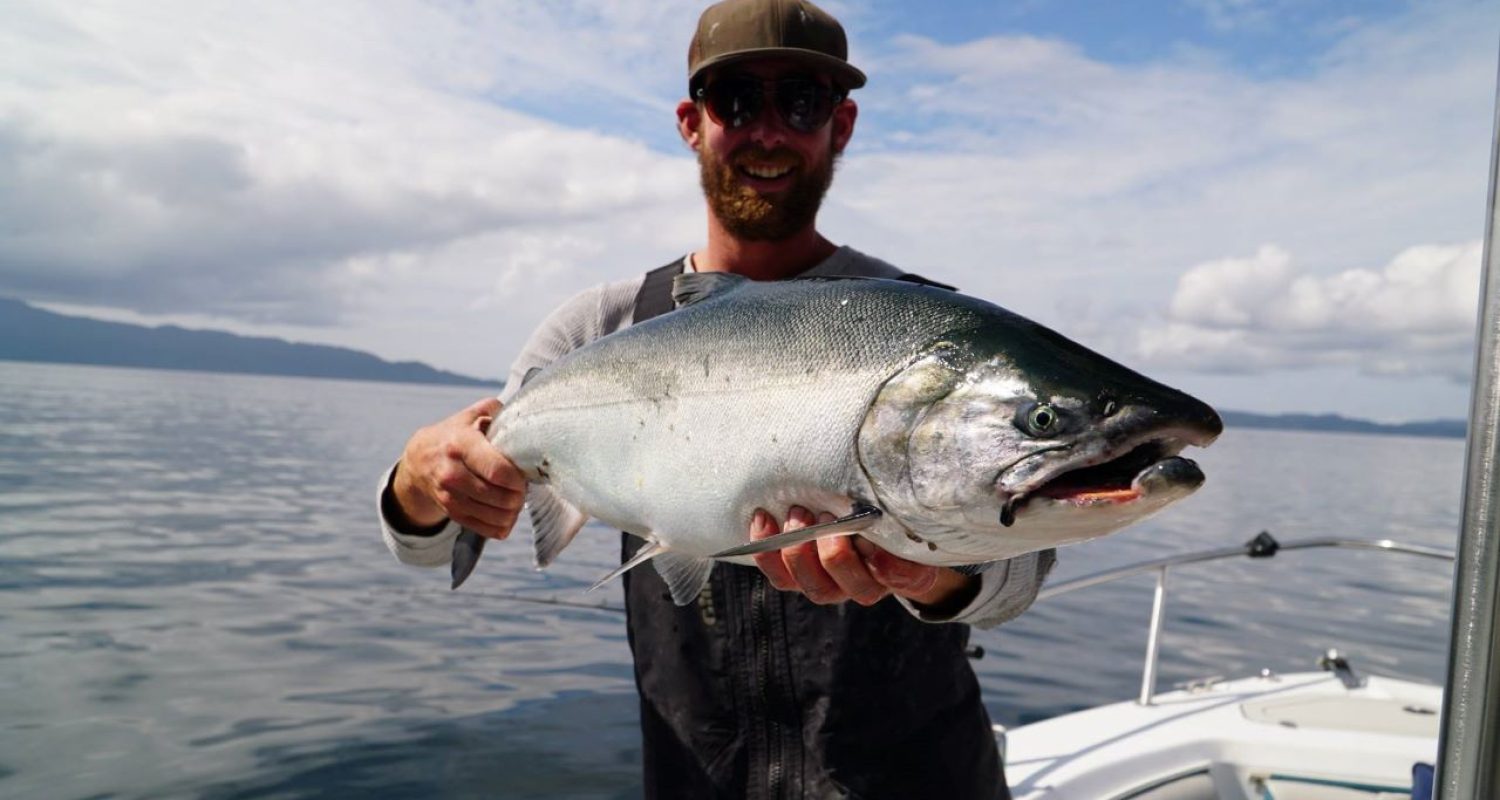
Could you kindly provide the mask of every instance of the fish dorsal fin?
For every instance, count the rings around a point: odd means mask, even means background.
[[[522,378],[521,385],[523,387],[529,383],[539,374],[543,371],[543,367],[537,366],[529,369]]]
[[[533,484],[527,490],[526,503],[533,529],[534,543],[534,565],[538,570],[549,566],[560,552],[564,550],[590,517],[581,511],[548,486],[543,484]]]
[[[711,559],[682,555],[669,551],[658,554],[651,562],[668,587],[674,603],[679,606],[688,605],[696,600],[707,583],[714,564]]]
[[[869,505],[859,504],[850,513],[831,522],[785,532],[716,553],[711,558],[722,559],[773,551],[821,538],[848,534],[868,529],[878,522],[883,515],[880,510]]]
[[[695,272],[682,274],[674,278],[672,295],[676,307],[680,308],[700,301],[706,298],[721,294],[750,281],[742,275],[724,272]]]

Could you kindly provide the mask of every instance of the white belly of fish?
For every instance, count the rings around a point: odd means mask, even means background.
[[[548,386],[544,396],[523,396],[501,414],[496,445],[529,476],[539,479],[583,513],[609,525],[658,542],[677,555],[703,558],[748,540],[752,512],[760,507],[782,518],[793,504],[841,515],[849,512],[852,494],[866,486],[855,457],[856,433],[878,382],[867,376],[814,374],[805,382],[747,386],[737,380],[730,389],[696,385],[654,399],[612,397],[609,388]],[[572,403],[555,402],[563,395],[572,395]],[[732,560],[751,564],[749,556]]]

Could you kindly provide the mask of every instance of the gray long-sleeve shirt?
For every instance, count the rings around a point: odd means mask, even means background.
[[[587,288],[558,307],[534,332],[513,363],[500,398],[505,403],[519,390],[523,377],[534,368],[544,367],[569,352],[630,325],[644,275]],[[988,628],[1012,619],[1030,606],[1056,558],[1053,550],[1046,550],[987,565],[979,574],[980,589],[968,605],[951,616],[935,616],[922,611],[903,599],[897,598],[916,617],[933,622],[962,622]],[[402,563],[432,567],[450,564],[453,542],[461,528],[451,521],[436,533],[421,534],[399,531],[384,513],[384,504],[379,502],[384,541]],[[845,246],[800,277],[841,276],[895,278],[905,274],[894,266]],[[389,490],[393,468],[381,482],[381,501]],[[690,258],[683,258],[684,271],[691,271]]]

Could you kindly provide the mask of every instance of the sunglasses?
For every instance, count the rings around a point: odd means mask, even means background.
[[[706,105],[709,114],[717,123],[731,129],[743,127],[758,118],[765,109],[768,94],[782,121],[792,130],[802,133],[810,133],[822,127],[831,117],[833,110],[846,96],[842,91],[824,85],[809,77],[789,77],[777,79],[766,79],[745,75],[730,75],[695,89],[695,97]]]

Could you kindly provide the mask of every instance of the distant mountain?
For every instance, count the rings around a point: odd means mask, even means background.
[[[1334,432],[1435,437],[1453,437],[1462,438],[1466,436],[1466,422],[1462,420],[1435,420],[1388,424],[1348,418],[1334,414],[1288,414],[1268,415],[1235,411],[1225,411],[1220,414],[1227,427]]]
[[[341,347],[294,343],[275,338],[242,336],[225,332],[185,329],[174,325],[152,327],[57,314],[12,299],[0,298],[0,360],[32,361],[219,372],[475,386],[497,386],[492,382],[440,370],[419,362],[389,362],[368,353]]]

